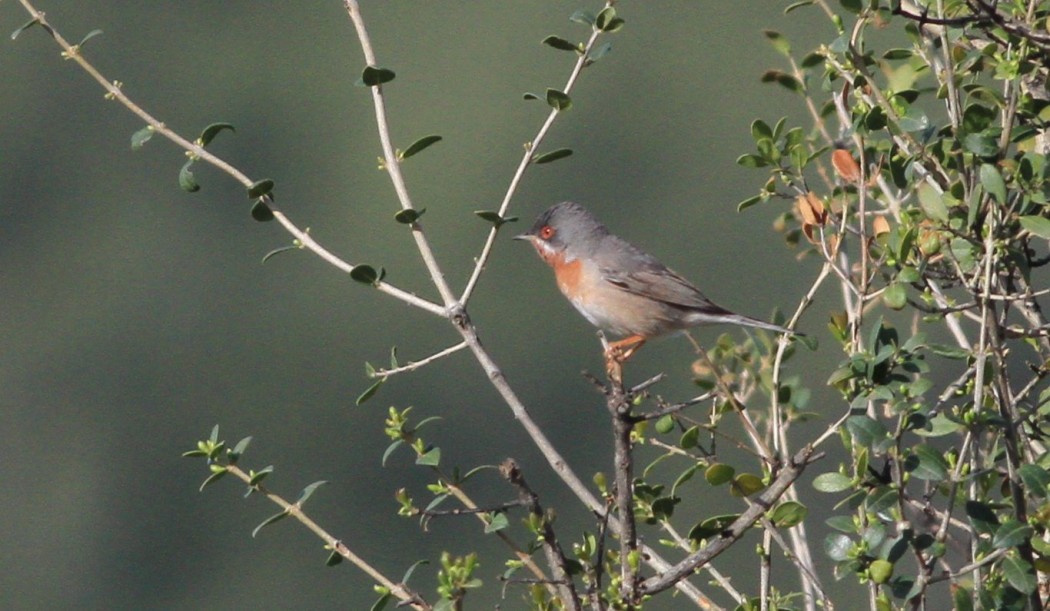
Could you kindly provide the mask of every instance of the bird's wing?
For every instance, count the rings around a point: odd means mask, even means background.
[[[602,277],[605,281],[627,292],[648,297],[678,307],[696,310],[715,315],[732,313],[708,299],[691,283],[653,257],[631,246],[630,251],[637,265],[634,271],[626,272],[622,270],[607,268],[600,268]]]

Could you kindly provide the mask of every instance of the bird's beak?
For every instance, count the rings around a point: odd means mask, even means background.
[[[515,236],[514,235],[512,239],[516,240],[531,241],[533,237],[532,235],[526,233],[524,234],[520,234]]]

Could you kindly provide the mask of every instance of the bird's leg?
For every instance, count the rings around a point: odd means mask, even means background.
[[[616,363],[621,364],[627,360],[638,350],[643,346],[647,339],[640,335],[634,335],[609,343],[605,353],[607,360],[615,361]]]
[[[603,343],[607,377],[616,384],[622,385],[622,364],[643,345],[647,339],[639,335],[634,335],[611,343],[606,341],[603,333],[599,330],[599,335]]]

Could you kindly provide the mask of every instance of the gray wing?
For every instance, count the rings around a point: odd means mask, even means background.
[[[704,296],[694,285],[650,255],[640,250],[623,240],[617,239],[619,249],[630,254],[637,269],[632,272],[604,267],[600,269],[603,279],[624,291],[648,297],[679,308],[696,310],[715,315],[732,313],[717,305]]]

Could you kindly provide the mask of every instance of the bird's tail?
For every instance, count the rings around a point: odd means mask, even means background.
[[[805,337],[805,334],[789,329],[785,327],[742,315],[733,313],[722,315],[714,318],[713,322],[718,322],[738,325],[748,327],[758,328],[799,337]]]

